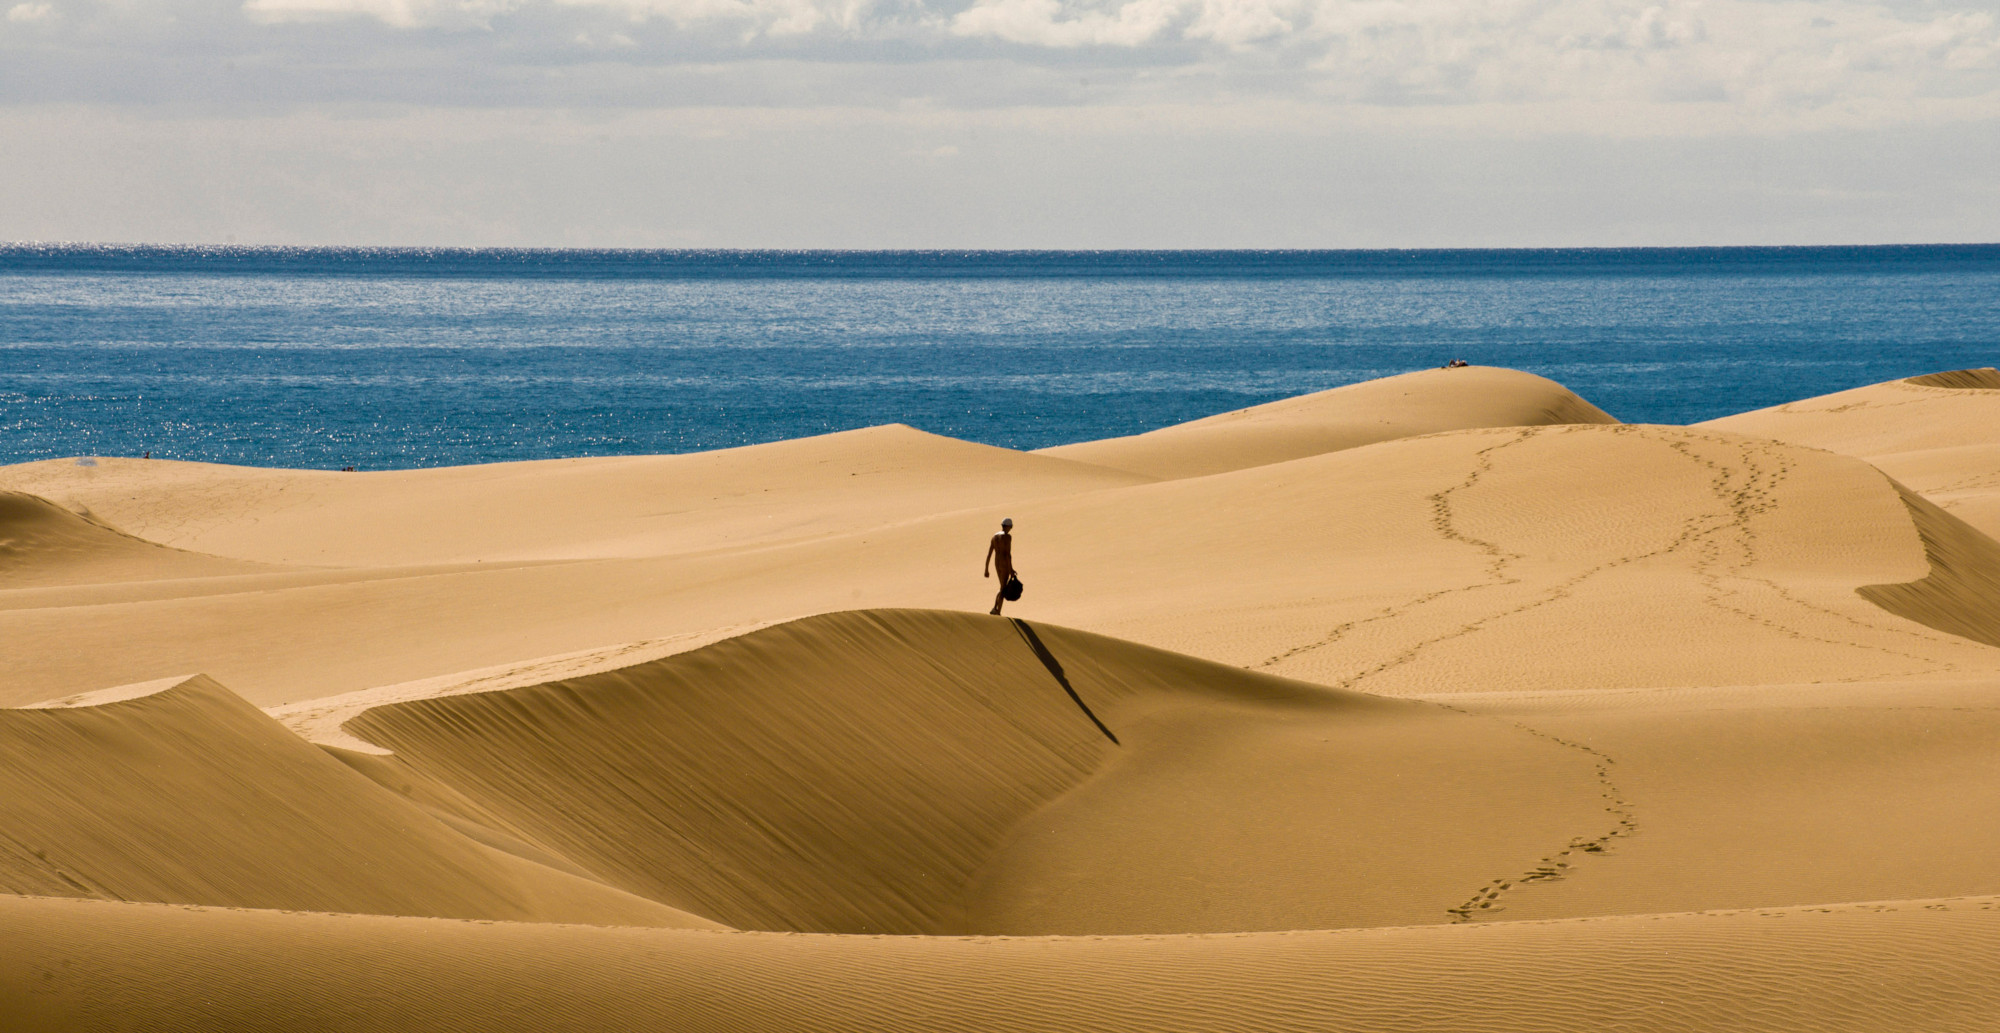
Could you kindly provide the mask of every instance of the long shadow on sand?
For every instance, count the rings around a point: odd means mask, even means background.
[[[1019,618],[1008,618],[1038,658],[1081,710],[1112,743],[1121,745],[1115,734],[1093,713],[1068,680],[1060,663],[1047,648],[1029,624]]]

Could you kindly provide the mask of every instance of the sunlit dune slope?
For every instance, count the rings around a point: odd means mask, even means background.
[[[1952,681],[1914,680],[1561,693],[1501,693],[1453,698],[1471,712],[1511,721],[1592,749],[1605,759],[1607,778],[1629,813],[1633,828],[1569,879],[1515,884],[1496,895],[1490,917],[1511,920],[2000,893],[2000,752],[2000,682],[1989,674]]]
[[[1019,614],[1285,676],[1391,694],[1765,683],[1938,676],[2000,670],[2000,650],[1899,617],[1855,593],[1861,586],[1916,582],[1931,570],[1920,537],[1893,483],[1863,460],[1707,428],[1572,425],[1443,432],[1205,477],[1104,489],[934,515],[808,541],[656,557],[343,575],[343,582],[133,602],[105,587],[101,603],[71,590],[62,607],[10,608],[0,592],[0,636],[62,646],[0,655],[7,702],[18,703],[196,669],[209,671],[256,704],[273,705],[580,650],[871,605],[986,610],[994,583],[979,577],[980,558],[1000,516],[1015,517],[1019,566],[1029,587]]]
[[[1225,413],[1137,435],[1042,449],[1039,453],[1165,478],[1184,478],[1285,461],[1402,437],[1468,428],[1582,423],[1607,425],[1618,421],[1556,382],[1523,372],[1491,366],[1422,371],[1374,380]]]
[[[819,537],[950,510],[1144,482],[1141,475],[946,438],[897,424],[814,437],[693,454],[569,459],[371,473],[277,470],[147,460],[103,459],[88,468],[55,460],[0,469],[0,487],[34,491],[97,511],[135,534],[182,548],[273,562],[372,566],[660,554]]]
[[[2000,535],[2000,373],[1990,368],[1947,372],[1882,383],[1715,420],[1705,425],[1859,456],[1988,535]]]
[[[1854,593],[1862,585],[1916,581],[1929,569],[1922,544],[1892,483],[1863,461],[1745,436],[1673,427],[1569,426],[1467,431],[1395,441],[1273,466],[1026,507],[1028,569],[1047,571],[1036,612],[1102,632],[1323,683],[1391,694],[1791,682],[1991,669],[2000,658],[1990,647],[1902,621]]]
[[[355,774],[205,677],[151,695],[101,706],[0,712],[0,892],[292,909],[452,917],[698,927],[713,923],[474,843],[415,805]]]
[[[1793,1033],[1803,1030],[1989,1031],[2000,1008],[2000,901],[1990,897],[1559,922],[1224,936],[1014,939],[813,936],[622,929],[199,909],[110,902],[0,898],[0,993],[21,1033],[86,1029],[441,1031],[784,1031],[1083,1030],[1103,1032],[1312,1030],[1392,1033],[1634,1030]]]
[[[1617,833],[1621,818],[1605,807],[1592,756],[1498,721],[1272,678],[1058,627],[959,613],[894,610],[828,614],[753,633],[677,657],[548,685],[379,706],[348,722],[348,731],[396,752],[396,762],[462,795],[527,838],[630,891],[743,928],[846,932],[1171,932],[1449,922],[1495,878],[1549,866],[1550,876],[1585,860],[1575,843]]]
[[[0,590],[114,582],[203,577],[261,572],[271,569],[262,565],[181,551],[137,538],[32,495],[0,490]]]

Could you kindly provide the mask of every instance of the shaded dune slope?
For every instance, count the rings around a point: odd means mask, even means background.
[[[22,1033],[76,1029],[291,1030],[766,1031],[1086,1030],[1103,1032],[1308,1030],[1389,1033],[1639,1030],[1792,1033],[1802,1030],[1990,1031],[2000,1010],[2000,898],[1989,897],[1536,923],[1225,936],[987,939],[729,934],[193,909],[102,902],[0,898],[0,995]]]
[[[208,678],[196,678],[150,696],[88,708],[0,710],[0,892],[254,907],[450,917],[702,927],[712,923],[480,845],[453,831],[411,803],[356,775]]]
[[[1912,517],[1931,568],[1927,577],[1911,582],[1862,586],[1856,590],[1866,599],[1899,616],[1945,632],[2000,647],[2000,543],[1898,483],[1897,488]]]
[[[2000,370],[1990,367],[1982,367],[1930,374],[1907,378],[1905,382],[1919,386],[1966,390],[2000,390]]]
[[[805,619],[635,667],[546,685],[377,706],[346,723],[348,732],[396,752],[395,763],[469,801],[503,829],[624,889],[741,928],[835,932],[1171,932],[1449,921],[1499,875],[1568,870],[1573,843],[1615,831],[1589,757],[1501,722],[1260,675],[1067,629],[958,612],[852,611]]]
[[[1614,418],[1554,381],[1519,371],[1488,366],[1416,372],[1337,388],[1222,414],[1132,436],[1047,448],[1038,453],[1170,479],[1192,477],[1286,461],[1407,436],[1481,427],[1617,422]]]
[[[399,762],[473,800],[528,836],[627,889],[748,928],[930,933],[951,924],[955,891],[1010,824],[1088,775],[1111,744],[1052,680],[1007,621],[994,621],[951,644],[980,647],[982,663],[959,664],[906,641],[952,619],[918,617],[889,626],[862,615],[842,615],[786,625],[688,654],[599,675],[525,688],[374,707],[346,724],[347,732],[395,751]],[[1095,687],[1097,698],[1132,688],[1115,682]]]
[[[45,499],[20,492],[0,491],[0,590],[125,581],[157,580],[253,573],[272,569],[264,565],[182,551],[137,538],[72,512]]]

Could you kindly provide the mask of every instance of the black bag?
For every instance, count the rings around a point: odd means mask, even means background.
[[[1021,598],[1023,591],[1023,585],[1016,575],[1010,574],[1003,588],[1004,598],[1009,601],[1016,601]]]

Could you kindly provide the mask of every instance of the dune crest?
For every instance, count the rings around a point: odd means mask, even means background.
[[[2000,543],[1905,487],[1896,485],[1923,543],[1931,569],[1926,577],[1913,582],[1862,586],[1856,592],[1892,613],[1942,631],[2000,648]]]
[[[494,850],[456,833],[417,806],[379,788],[292,734],[209,678],[197,677],[145,697],[88,707],[0,712],[0,892],[249,907],[448,917],[701,927],[715,924]]]
[[[1990,366],[1929,374],[1908,378],[1904,382],[1919,386],[1966,390],[2000,390],[2000,371]]]
[[[542,460],[461,467],[355,473],[259,469],[183,462],[105,459],[89,469],[55,461],[0,468],[0,488],[14,487],[88,506],[138,533],[176,546],[262,562],[349,566],[375,566],[644,556],[762,545],[836,534],[935,512],[1143,483],[1143,475],[969,442],[895,424],[700,453]]]
[[[263,565],[184,551],[135,537],[31,494],[0,490],[0,590],[244,574],[272,569]]]
[[[1711,421],[1703,425],[1810,446],[1862,458],[1932,502],[1990,536],[2000,535],[2000,389],[2000,372],[1987,368],[1944,372],[1876,384]]]
[[[288,704],[647,640],[684,638],[841,609],[888,607],[987,609],[994,589],[978,573],[987,538],[1004,515],[1017,519],[1028,615],[1219,662],[1381,694],[1813,681],[1977,665],[1986,647],[1903,622],[1852,593],[1857,586],[1920,579],[1928,568],[1905,506],[1877,469],[1860,460],[1741,434],[1669,426],[1574,425],[1442,432],[1204,477],[1086,491],[982,509],[954,509],[837,535],[736,549],[612,560],[344,571],[340,583],[242,584],[230,593],[147,600],[65,599],[60,607],[0,597],[0,636],[65,642],[65,648],[0,655],[0,702],[16,703],[204,669],[258,705]]]
[[[1612,424],[1619,421],[1554,381],[1516,370],[1477,366],[1409,373],[1268,403],[1135,435],[1041,449],[1038,453],[1169,479],[1186,478],[1286,461],[1402,437],[1469,428],[1563,424]]]
[[[628,891],[744,929],[910,933],[1177,932],[1447,922],[1491,881],[1551,865],[1548,878],[1586,859],[1566,846],[1616,830],[1588,756],[1502,722],[1273,678],[1054,626],[936,611],[874,610],[807,618],[636,667],[537,686],[380,705],[347,722],[349,733],[394,751],[397,762],[470,800],[528,838]],[[1337,818],[1314,804],[1340,799]],[[1468,765],[1491,775],[1468,784]]]

